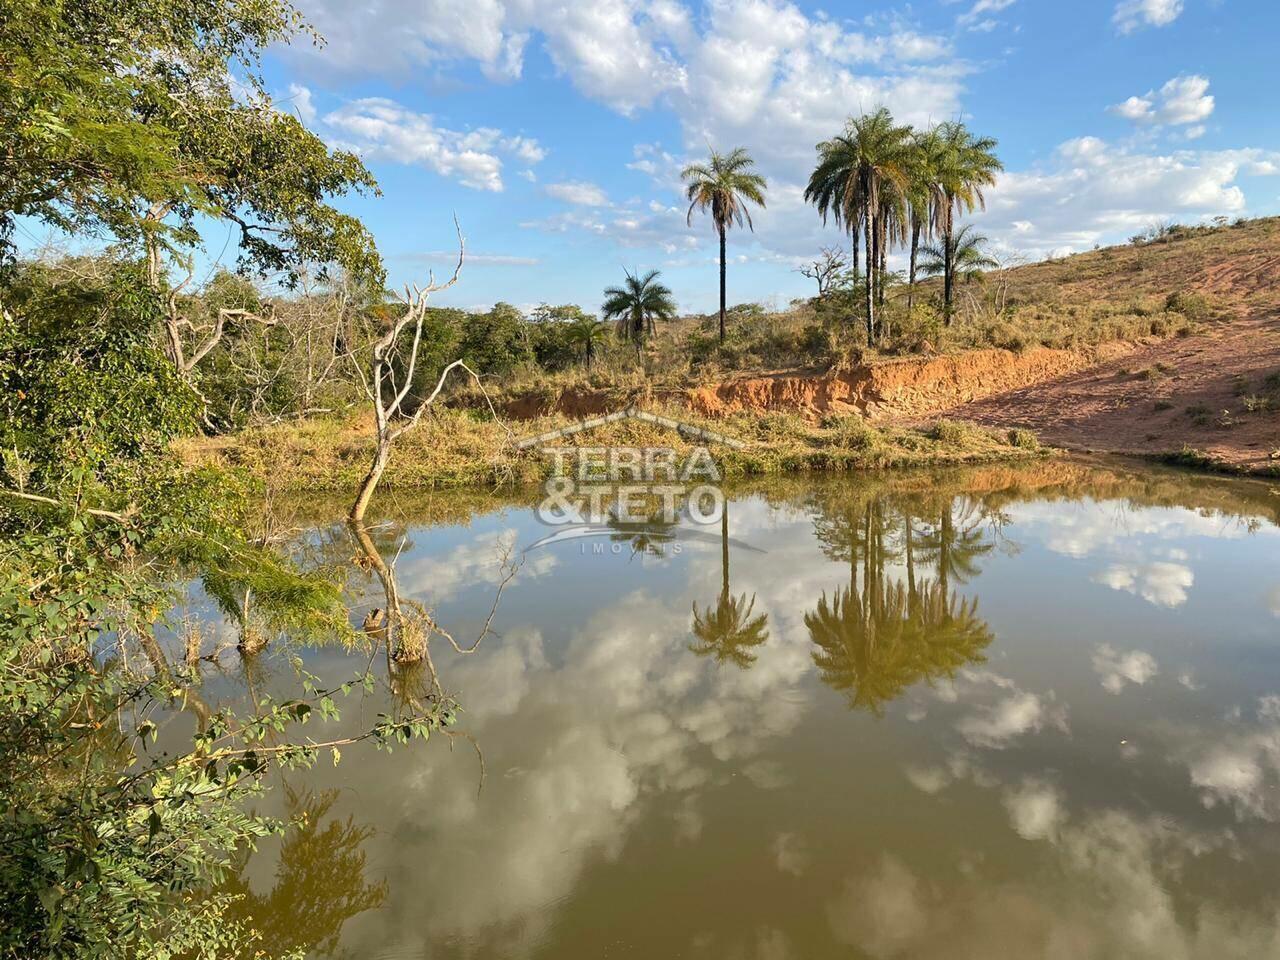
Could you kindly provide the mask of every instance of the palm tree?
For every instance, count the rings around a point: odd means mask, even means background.
[[[724,343],[726,332],[726,232],[733,225],[746,226],[753,231],[753,225],[746,205],[749,201],[764,209],[767,183],[764,177],[751,171],[755,163],[744,148],[739,147],[726,154],[719,154],[713,150],[707,164],[691,164],[682,171],[682,179],[687,183],[687,199],[691,202],[686,219],[690,226],[695,209],[710,211],[713,225],[719,236],[720,280],[719,341]]]
[[[923,247],[924,258],[920,265],[921,272],[928,276],[944,274],[949,263],[953,276],[966,281],[977,279],[983,270],[998,267],[999,263],[984,251],[988,241],[985,236],[974,233],[972,225],[966,225],[949,237],[940,238],[937,243]]]
[[[993,138],[976,138],[961,122],[941,124],[939,131],[943,144],[934,173],[943,202],[939,211],[938,227],[943,241],[944,265],[944,323],[951,323],[955,272],[950,256],[954,246],[952,242],[956,215],[986,206],[983,188],[996,182],[996,174],[1004,168],[994,153],[996,142]]]
[[[939,167],[939,157],[945,145],[937,126],[927,131],[913,132],[910,156],[910,178],[907,189],[907,201],[910,209],[909,216],[910,249],[909,262],[907,311],[910,315],[914,300],[918,253],[922,239],[926,244],[934,238],[943,200],[938,184],[936,171]]]
[[[643,341],[646,335],[654,331],[654,320],[672,320],[678,312],[671,290],[658,281],[659,271],[651,270],[642,277],[628,271],[623,285],[619,287],[608,287],[604,292],[605,299],[602,309],[605,319],[615,321],[618,335],[633,342],[639,360]]]
[[[851,119],[843,134],[817,145],[818,163],[805,190],[805,199],[816,204],[825,221],[829,212],[851,232],[862,224],[866,248],[866,285],[865,301],[868,342],[874,344],[876,334],[875,309],[878,286],[876,274],[883,264],[886,243],[893,238],[886,217],[894,206],[890,195],[895,191],[900,195],[906,191],[910,177],[910,128],[895,124],[889,110],[882,108],[873,113]]]
[[[586,369],[590,371],[596,345],[604,341],[608,334],[608,324],[593,317],[584,315],[577,318],[569,323],[566,333],[569,343],[583,348]]]

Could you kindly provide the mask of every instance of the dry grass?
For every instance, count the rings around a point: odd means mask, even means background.
[[[856,416],[830,418],[817,425],[791,414],[741,414],[714,421],[702,421],[679,409],[669,415],[747,443],[744,450],[710,446],[726,477],[989,462],[1042,455],[1037,441],[1027,432],[1005,433],[947,420],[928,430],[873,427]],[[383,482],[387,488],[423,489],[510,486],[537,482],[546,477],[552,461],[537,451],[517,451],[511,443],[514,438],[535,435],[570,424],[570,419],[557,415],[517,424],[518,437],[510,432],[513,426],[478,417],[465,410],[443,410],[400,439]],[[264,482],[270,490],[354,490],[367,468],[372,451],[371,424],[358,420],[319,420],[247,430],[234,436],[190,439],[179,442],[177,450],[185,463],[243,469]],[[694,445],[669,429],[638,420],[606,425],[574,439],[586,445],[670,447],[684,454]]]

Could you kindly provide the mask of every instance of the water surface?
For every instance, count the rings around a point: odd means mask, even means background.
[[[531,552],[502,597],[492,635],[469,657],[433,646],[443,683],[456,696],[485,764],[463,740],[385,754],[355,749],[289,779],[263,803],[275,813],[310,809],[310,826],[248,858],[243,874],[257,918],[279,943],[364,958],[709,958],[1280,957],[1280,498],[1266,486],[1059,463],[925,475],[774,482],[731,492],[726,542],[678,528],[620,530],[599,549],[574,541]],[[389,498],[378,538],[405,595],[427,604],[460,637],[483,623],[502,575],[498,554],[546,535],[528,504]],[[237,697],[245,681],[286,685],[291,671],[280,654],[208,679],[211,695]],[[340,557],[354,552],[342,526],[315,506],[308,550]],[[337,678],[356,662],[338,651],[304,651],[309,670]],[[361,613],[380,599],[375,582],[356,571],[351,578]],[[391,694],[381,691],[362,705],[367,720]]]

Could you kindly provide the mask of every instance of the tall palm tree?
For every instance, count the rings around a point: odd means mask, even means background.
[[[764,177],[751,171],[755,163],[745,149],[739,146],[727,154],[720,154],[713,150],[707,164],[691,164],[682,171],[682,178],[687,185],[687,198],[690,202],[686,221],[691,225],[694,210],[710,211],[713,225],[719,236],[720,278],[719,340],[723,344],[726,334],[726,234],[729,227],[745,225],[753,231],[753,226],[747,204],[751,202],[764,209],[767,183]]]
[[[651,270],[642,277],[628,271],[623,286],[608,287],[604,292],[605,299],[602,309],[605,319],[615,321],[618,335],[633,342],[639,359],[644,338],[654,330],[655,320],[672,320],[678,312],[671,290],[658,281],[659,271]]]
[[[913,131],[910,156],[910,177],[907,189],[907,200],[909,207],[909,227],[910,243],[907,309],[909,315],[913,307],[917,269],[918,252],[922,241],[926,243],[933,241],[944,200],[938,186],[937,173],[940,154],[946,146],[936,126],[926,131]]]
[[[944,263],[944,323],[951,324],[955,271],[950,258],[956,216],[985,206],[984,187],[994,185],[997,173],[1004,168],[994,153],[997,141],[988,137],[975,137],[960,121],[940,125],[939,132],[944,147],[938,153],[938,163],[934,172],[943,203],[939,211],[939,232],[943,241]]]
[[[1000,264],[985,252],[987,241],[986,236],[973,232],[973,225],[966,225],[947,238],[940,238],[938,242],[924,247],[920,270],[927,276],[936,276],[944,273],[949,263],[953,277],[966,281],[977,279],[983,270],[995,268]]]
[[[888,110],[883,109],[851,119],[843,134],[817,145],[818,160],[805,191],[805,199],[815,203],[824,219],[831,213],[838,223],[853,231],[861,223],[866,247],[866,283],[865,302],[868,343],[874,343],[876,335],[875,309],[878,285],[876,275],[883,261],[884,245],[890,237],[887,223],[880,221],[886,214],[886,194],[892,191],[905,192],[909,182],[910,158],[910,128],[896,124]]]
[[[586,369],[590,371],[596,345],[604,341],[609,332],[607,323],[590,316],[583,315],[570,322],[566,332],[568,342],[583,349]]]

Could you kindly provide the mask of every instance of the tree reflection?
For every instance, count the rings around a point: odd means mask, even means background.
[[[866,709],[878,715],[910,686],[952,676],[964,665],[984,660],[982,652],[994,637],[989,627],[977,614],[977,599],[963,599],[951,591],[950,580],[964,582],[978,573],[976,558],[994,549],[968,511],[958,523],[950,497],[940,504],[922,504],[918,498],[899,498],[896,503],[880,497],[854,495],[820,506],[814,521],[816,535],[828,557],[849,563],[849,584],[829,596],[826,592],[804,619],[814,646],[813,659],[824,682],[847,696],[851,708]],[[886,566],[905,561],[906,582],[886,580]],[[934,564],[937,579],[917,581],[917,562]]]
[[[366,855],[362,848],[374,829],[357,825],[351,817],[341,820],[330,815],[338,796],[337,791],[299,793],[286,784],[284,791],[290,825],[281,844],[274,885],[265,895],[253,892],[246,877],[251,854],[242,854],[233,873],[216,892],[237,897],[229,912],[233,919],[242,919],[261,933],[263,956],[278,957],[297,955],[332,956],[344,925],[353,916],[381,906],[387,894],[386,882],[366,882]]]
[[[693,606],[694,620],[692,630],[697,642],[690,645],[689,650],[701,656],[711,655],[719,663],[732,663],[741,668],[747,668],[757,660],[752,650],[768,641],[767,614],[752,616],[756,597],[754,593],[749,599],[745,593],[735,597],[731,595],[729,568],[728,507],[727,501],[722,512],[721,526],[722,589],[716,604],[699,611],[696,601]]]

